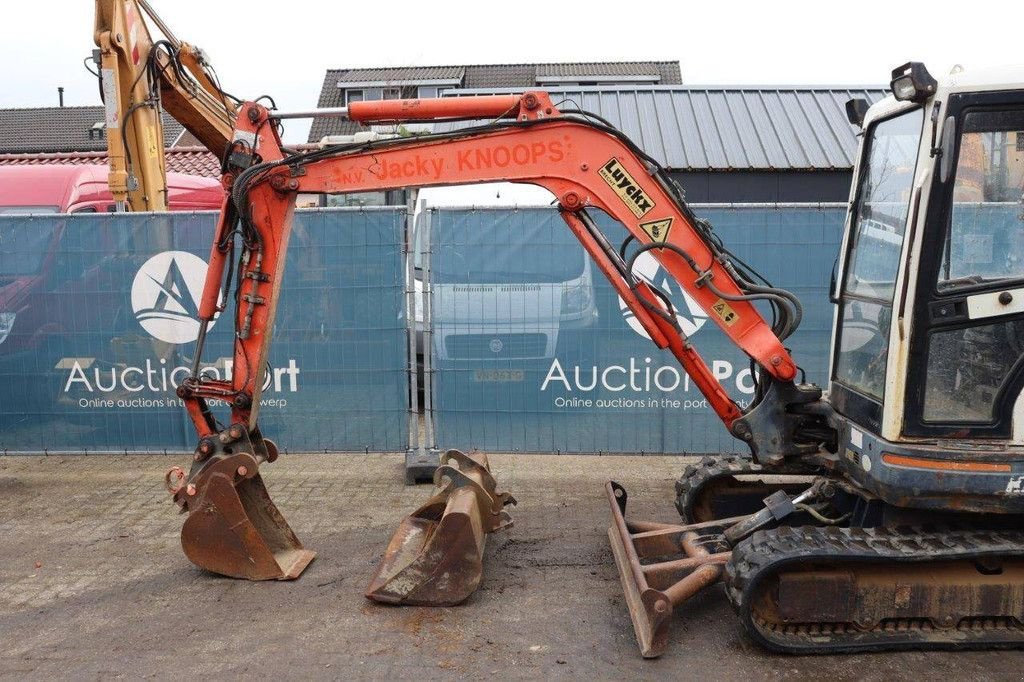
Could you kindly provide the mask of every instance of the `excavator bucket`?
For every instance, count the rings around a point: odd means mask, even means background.
[[[229,448],[209,455],[197,451],[196,462],[188,476],[177,466],[167,474],[168,487],[177,503],[188,516],[182,528],[181,541],[186,556],[197,566],[211,572],[231,577],[252,580],[288,580],[298,578],[316,554],[304,548],[272,501],[258,471],[259,463],[276,459],[277,449],[271,441],[244,435]]]
[[[402,520],[388,546],[366,593],[367,598],[383,603],[431,606],[450,606],[464,602],[477,588],[482,578],[484,546],[487,534],[511,526],[513,521],[503,507],[516,502],[509,493],[498,493],[485,455],[481,453],[467,454],[451,449],[441,457],[441,465],[435,472],[434,481],[441,489],[423,505]]]

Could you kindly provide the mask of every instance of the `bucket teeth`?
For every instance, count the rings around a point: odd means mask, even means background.
[[[401,521],[386,550],[366,593],[367,598],[384,603],[433,606],[451,606],[466,600],[478,587],[482,577],[484,547],[487,534],[511,526],[512,520],[503,507],[516,501],[507,493],[498,493],[486,456],[481,453],[469,455],[451,449],[441,459],[441,465],[435,473],[435,483],[442,488],[424,504]]]
[[[276,447],[256,434],[253,439],[245,434],[213,454],[198,459],[186,481],[172,469],[167,478],[176,503],[188,514],[182,529],[181,540],[184,553],[196,566],[217,574],[249,580],[286,580],[298,578],[316,554],[304,548],[270,498],[258,470],[260,462],[272,461],[268,455],[276,456]]]

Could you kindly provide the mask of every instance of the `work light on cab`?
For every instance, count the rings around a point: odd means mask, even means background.
[[[919,62],[909,62],[893,70],[890,87],[896,99],[902,101],[922,102],[935,93],[937,85],[937,81],[931,75],[923,64]]]

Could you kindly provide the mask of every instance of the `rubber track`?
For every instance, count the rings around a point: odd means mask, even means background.
[[[815,624],[776,626],[756,624],[750,606],[755,601],[759,584],[767,577],[792,564],[823,561],[833,564],[846,561],[853,565],[866,562],[904,563],[972,559],[986,557],[1024,557],[1024,533],[1016,531],[948,531],[919,528],[870,528],[781,527],[756,533],[736,547],[726,569],[726,589],[728,597],[751,637],[773,651],[793,653],[839,653],[899,649],[954,649],[1023,647],[1024,643],[1024,625],[1012,618],[969,618],[949,629],[936,628],[929,619],[906,619],[885,621],[867,632],[848,625]],[[893,580],[898,578],[898,566],[893,566]]]
[[[718,456],[705,456],[697,463],[686,466],[682,475],[675,483],[675,491],[676,495],[675,506],[684,523],[695,523],[692,512],[693,508],[704,488],[710,483],[718,479],[740,475],[758,474],[775,475],[793,474],[798,475],[812,475],[816,472],[804,468],[786,467],[767,469],[760,464],[754,463],[750,455],[730,454]]]

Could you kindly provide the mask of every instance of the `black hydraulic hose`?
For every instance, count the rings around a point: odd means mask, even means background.
[[[724,300],[735,301],[767,300],[779,305],[785,312],[772,328],[774,333],[782,340],[795,329],[791,322],[796,312],[791,309],[787,299],[773,291],[754,292],[737,295],[731,295],[721,291],[711,283],[710,270],[702,270],[692,256],[678,246],[672,244],[652,243],[640,247],[629,259],[626,266],[627,270],[631,277],[636,259],[643,253],[651,250],[664,248],[674,252],[685,260],[693,271],[698,275],[698,286],[707,285],[710,290]],[[652,290],[666,303],[674,318],[674,308],[666,295],[658,289],[652,286]],[[634,279],[631,283],[631,289],[635,289],[637,285]],[[623,251],[629,242],[628,237],[622,246]],[[658,314],[665,317],[659,309]]]
[[[636,259],[644,252],[656,249],[666,249],[675,253],[684,259],[690,267],[698,276],[698,286],[706,286],[714,293],[721,298],[728,301],[739,301],[766,300],[774,302],[780,306],[785,313],[773,328],[773,331],[782,341],[796,328],[791,324],[796,312],[791,307],[792,303],[789,299],[773,290],[761,291],[736,295],[724,293],[712,283],[710,275],[710,267],[706,270],[700,268],[695,259],[689,254],[678,246],[667,243],[650,243],[642,246],[635,251],[627,262],[627,271],[632,273]]]
[[[665,249],[675,253],[685,260],[690,267],[696,274],[700,275],[704,272],[699,266],[691,255],[681,248],[675,245],[667,243],[654,243],[642,245],[632,254],[627,262],[627,271],[632,272],[633,266],[637,258],[645,252],[656,249]]]
[[[625,249],[632,237],[627,237],[617,254],[605,235],[597,226],[585,210],[579,212],[579,217],[584,226],[599,245],[616,268],[634,294],[639,286],[639,281],[633,276],[630,266],[625,264]],[[670,298],[653,283],[647,282],[648,287],[665,305],[666,309],[662,310],[648,301],[643,296],[637,295],[637,299],[646,309],[660,317],[670,324],[682,337],[683,333]]]
[[[626,250],[628,246],[635,238],[632,234],[628,234],[621,244],[619,251],[620,258],[624,261],[626,260]]]
[[[780,316],[779,324],[773,330],[780,340],[785,340],[795,329],[793,321],[797,313],[793,308],[790,300],[772,290],[756,293],[752,288],[750,293],[736,295],[723,292],[714,285],[709,276],[701,283],[713,293],[724,300],[738,302],[748,302],[754,300],[765,300],[777,302],[786,313]]]
[[[791,315],[790,328],[786,336],[788,337],[798,329],[802,321],[803,313],[803,307],[798,297],[784,289],[773,287],[764,287],[747,283],[744,288],[754,293],[773,295],[779,296],[788,301]],[[780,337],[784,340],[786,337]]]

